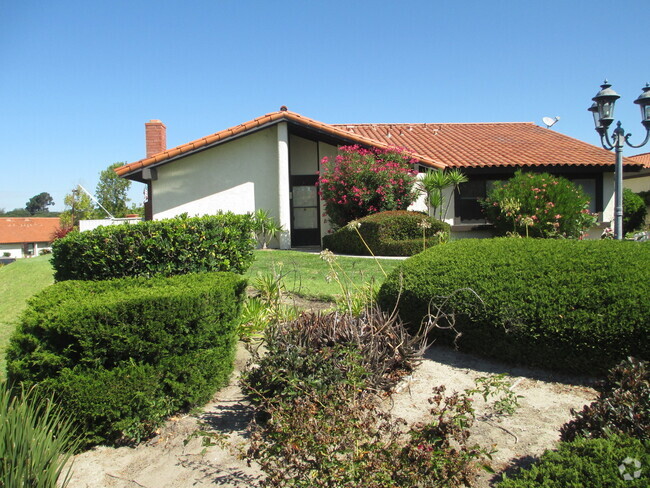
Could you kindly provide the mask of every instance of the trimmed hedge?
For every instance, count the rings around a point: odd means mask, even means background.
[[[586,439],[580,438],[570,443],[560,443],[558,451],[546,451],[539,462],[526,469],[521,470],[511,478],[504,476],[504,480],[496,485],[499,488],[564,488],[568,487],[595,488],[609,487],[632,488],[646,487],[650,485],[650,442],[645,442],[629,437],[615,436],[607,439]],[[624,478],[627,473],[628,479]]]
[[[8,347],[7,366],[9,381],[26,385],[39,384],[56,395],[62,405],[81,425],[88,445],[103,442],[118,444],[136,441],[150,434],[166,415],[207,401],[219,387],[225,385],[232,370],[236,340],[235,326],[246,285],[245,279],[231,273],[214,272],[171,277],[129,278],[97,282],[85,281],[69,281],[56,283],[32,298]]]
[[[65,237],[54,242],[52,264],[55,270],[55,280],[104,280],[116,278],[140,276],[149,277],[158,275],[169,276],[196,272],[217,271],[230,271],[243,274],[252,263],[255,244],[252,216],[246,215],[224,214],[191,218],[183,217],[158,221],[148,221],[132,225],[104,226],[85,232],[71,232]]]
[[[426,248],[439,244],[440,238],[436,233],[440,232],[449,233],[450,225],[419,212],[403,211],[387,211],[370,215],[358,220],[360,224],[359,231],[375,255],[384,256],[410,256],[422,252],[424,248],[422,222],[425,221],[429,227],[425,229],[426,243]],[[323,238],[323,247],[337,253],[359,255],[371,255],[359,237],[355,229],[346,226]]]
[[[646,360],[650,355],[650,246],[642,243],[605,240],[587,241],[520,239],[462,239],[433,248],[407,260],[388,277],[380,290],[378,299],[383,309],[392,310],[399,296],[398,310],[403,320],[416,330],[433,301],[440,304],[440,296],[451,296],[445,307],[457,313],[456,327],[463,335],[457,340],[460,348],[487,356],[534,366],[587,374],[603,373],[629,355]],[[441,342],[451,343],[456,336],[452,331],[434,330],[434,336]],[[458,291],[468,288],[473,290],[482,298],[483,304],[469,291]]]

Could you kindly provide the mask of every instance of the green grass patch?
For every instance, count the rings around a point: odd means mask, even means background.
[[[245,276],[249,278],[250,283],[260,274],[277,272],[284,276],[284,282],[289,292],[294,293],[302,297],[329,301],[333,301],[336,296],[341,294],[341,289],[335,281],[328,281],[327,277],[330,272],[330,267],[328,263],[320,258],[319,254],[295,251],[265,250],[254,251],[255,261]],[[337,258],[337,262],[351,281],[359,285],[373,280],[380,285],[385,278],[377,262],[371,258],[366,258],[342,256]],[[401,260],[379,259],[381,266],[388,274],[400,264]]]
[[[337,282],[327,282],[327,276],[330,271],[329,265],[316,254],[295,251],[259,250],[254,252],[255,261],[245,276],[252,282],[258,274],[272,273],[275,268],[285,276],[285,283],[289,291],[305,298],[333,301],[335,296],[342,294]],[[5,349],[9,339],[15,328],[17,320],[26,305],[27,299],[53,282],[53,271],[49,255],[28,259],[23,259],[6,266],[0,267],[0,336],[0,380],[5,378]],[[358,285],[373,280],[382,284],[384,276],[374,259],[351,257],[340,257],[337,261],[351,280]],[[388,274],[402,262],[398,260],[379,259],[380,264]]]
[[[0,307],[0,380],[4,380],[6,371],[5,351],[9,338],[15,329],[17,320],[20,314],[25,308],[27,299],[40,290],[53,283],[53,271],[50,261],[50,254],[29,259],[20,259],[11,264],[0,267]]]

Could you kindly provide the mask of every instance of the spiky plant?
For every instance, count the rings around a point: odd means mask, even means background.
[[[26,391],[21,389],[17,395],[5,384],[0,385],[0,487],[50,488],[63,487],[68,485],[71,475],[70,466],[65,470],[66,464],[79,444],[76,438],[71,420],[57,405],[34,389]]]

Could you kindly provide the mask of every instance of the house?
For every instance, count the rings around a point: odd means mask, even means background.
[[[36,256],[43,250],[51,250],[52,237],[54,233],[60,225],[59,218],[39,217],[29,217],[25,218],[15,217],[9,218],[0,218],[0,256],[18,258]]]
[[[640,171],[631,173],[624,174],[624,179],[623,184],[625,188],[630,188],[634,193],[650,192],[650,152],[632,156],[629,159],[642,163],[643,167]],[[646,225],[650,225],[650,205],[647,205]],[[646,195],[646,203],[649,201]]]
[[[469,182],[453,197],[448,220],[455,235],[461,237],[484,235],[488,227],[480,212],[479,202],[494,181],[508,178],[519,168],[562,175],[581,185],[592,197],[592,210],[599,213],[602,226],[607,226],[613,218],[614,156],[603,149],[529,123],[341,124],[326,124],[283,108],[239,125],[170,149],[166,149],[166,127],[160,120],[153,120],[145,124],[147,157],[114,170],[120,176],[147,184],[149,197],[145,209],[146,219],[162,219],[185,213],[192,215],[210,214],[218,210],[248,213],[260,208],[268,210],[286,230],[278,240],[281,249],[304,246],[318,246],[329,228],[315,185],[322,157],[335,157],[338,146],[354,144],[370,147],[404,147],[412,151],[420,172],[430,169],[460,168],[469,176]],[[626,158],[626,169],[641,169],[641,163]],[[421,200],[415,208],[426,209]]]
[[[624,187],[630,189],[634,192],[637,193],[650,191],[650,152],[632,156],[629,159],[636,161],[642,164],[643,168],[639,171],[632,173],[624,174]]]

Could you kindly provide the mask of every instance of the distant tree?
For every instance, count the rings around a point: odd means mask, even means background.
[[[15,209],[5,212],[1,215],[4,217],[27,217],[31,215],[25,208],[15,208]]]
[[[129,180],[119,177],[113,170],[125,164],[122,162],[116,162],[111,165],[100,173],[99,181],[96,188],[95,196],[100,204],[115,217],[124,217],[129,211],[127,193],[131,184]]]
[[[79,223],[79,220],[96,217],[96,209],[89,195],[79,188],[77,187],[64,197],[64,202],[66,209],[60,214],[61,224],[61,228],[77,227]]]
[[[32,197],[26,204],[25,208],[31,215],[35,215],[37,213],[44,213],[49,211],[47,207],[53,205],[54,205],[54,201],[50,194],[46,192],[43,192],[39,194]]]

